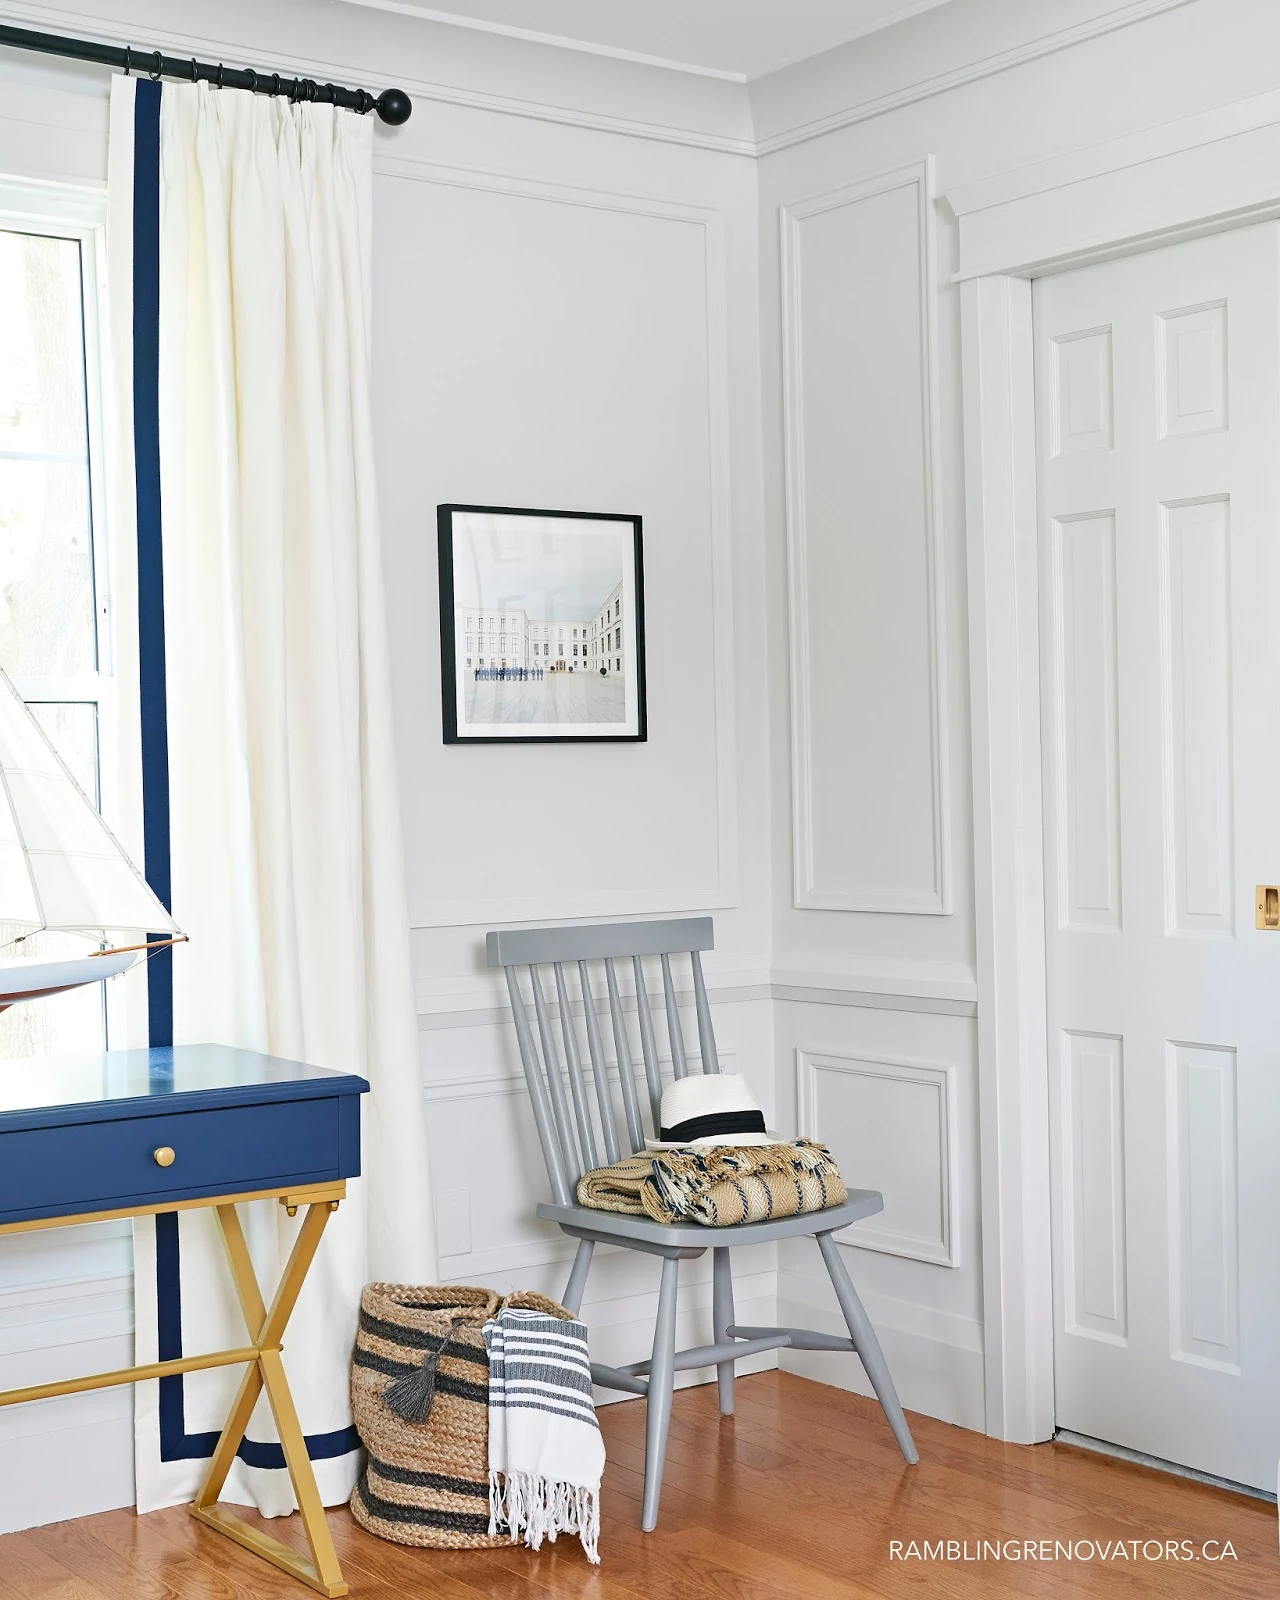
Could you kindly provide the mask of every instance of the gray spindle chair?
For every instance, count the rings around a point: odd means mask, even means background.
[[[658,1256],[662,1263],[652,1358],[619,1369],[592,1363],[593,1380],[601,1386],[647,1397],[646,1454],[642,1528],[656,1527],[675,1372],[716,1365],[721,1414],[733,1414],[735,1360],[777,1347],[857,1352],[907,1463],[919,1457],[876,1335],[851,1282],[834,1237],[836,1230],[883,1209],[880,1192],[850,1189],[846,1203],[816,1213],[769,1222],[714,1229],[698,1224],[664,1225],[645,1218],[593,1210],[576,1204],[576,1183],[585,1170],[620,1159],[621,1147],[609,1082],[610,1066],[618,1069],[627,1150],[643,1151],[645,1136],[617,963],[630,963],[649,1110],[655,1136],[660,1124],[661,1075],[643,958],[659,958],[672,1069],[678,1078],[689,1072],[671,957],[687,955],[691,966],[701,1071],[717,1073],[719,1064],[699,952],[714,946],[711,918],[690,919],[501,931],[487,934],[488,964],[505,970],[517,1039],[554,1200],[537,1205],[537,1212],[579,1243],[562,1302],[575,1313],[580,1307],[594,1247],[599,1242]],[[849,1330],[847,1338],[798,1329],[742,1326],[734,1322],[730,1247],[805,1236],[816,1239]],[[713,1248],[713,1345],[675,1350],[678,1260],[703,1255]],[[606,1056],[589,965],[602,962],[614,1050],[613,1063]],[[573,1007],[580,1000],[598,1117],[593,1115]],[[539,967],[552,966],[563,1061]],[[521,985],[519,968],[527,966],[532,1016]],[[572,988],[566,969],[576,965],[577,982]]]

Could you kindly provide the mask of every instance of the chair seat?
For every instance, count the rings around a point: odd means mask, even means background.
[[[827,1233],[883,1210],[883,1197],[879,1191],[850,1190],[845,1203],[818,1211],[770,1221],[726,1226],[712,1226],[696,1223],[664,1224],[643,1216],[606,1211],[582,1206],[543,1202],[536,1207],[538,1217],[556,1223],[572,1236],[589,1234],[624,1246],[630,1241],[641,1246],[665,1248],[676,1247],[696,1253],[718,1245],[744,1245]]]

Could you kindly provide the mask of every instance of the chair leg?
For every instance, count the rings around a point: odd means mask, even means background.
[[[915,1465],[919,1457],[891,1376],[877,1337],[851,1281],[832,1233],[824,1233],[816,1237],[853,1343],[906,1461]]]
[[[659,1298],[646,1403],[646,1448],[642,1522],[643,1532],[656,1528],[673,1393],[678,1273],[678,1261],[673,1257],[663,1257]]]
[[[567,1284],[562,1297],[562,1305],[576,1316],[580,1309],[594,1248],[594,1241],[584,1239],[579,1241],[573,1264]]]
[[[726,1342],[729,1337],[727,1330],[734,1322],[733,1288],[729,1247],[715,1247],[713,1251],[713,1337],[716,1344]],[[735,1362],[731,1359],[717,1365],[717,1376],[720,1414],[726,1416],[733,1415],[735,1407]]]

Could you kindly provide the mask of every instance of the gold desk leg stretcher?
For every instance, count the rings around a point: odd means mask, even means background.
[[[205,1479],[190,1511],[194,1517],[333,1600],[347,1593],[281,1357],[282,1337],[337,1199],[311,1201],[270,1309],[264,1304],[234,1202],[216,1206],[216,1213],[245,1322],[254,1347],[253,1356],[209,1464]],[[259,1395],[265,1386],[311,1553],[310,1561],[217,1503],[247,1427]],[[299,1200],[281,1196],[293,1215]]]
[[[191,1514],[332,1600],[347,1594],[281,1357],[283,1336],[330,1215],[345,1195],[344,1181],[284,1193],[274,1189],[221,1199],[190,1201],[36,1220],[0,1228],[1,1234],[208,1206],[215,1209],[251,1344],[238,1349],[207,1353],[0,1392],[0,1407],[220,1366],[249,1363]],[[311,1552],[310,1560],[238,1518],[217,1502],[262,1388],[266,1387]],[[293,1216],[302,1205],[307,1211],[270,1309],[264,1304],[236,1208],[240,1201],[277,1197]]]

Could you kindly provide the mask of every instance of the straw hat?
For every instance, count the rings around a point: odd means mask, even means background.
[[[764,1114],[741,1075],[694,1074],[667,1085],[661,1097],[660,1138],[646,1140],[646,1148],[654,1150],[722,1146],[762,1146],[778,1142],[777,1137],[766,1131]]]

